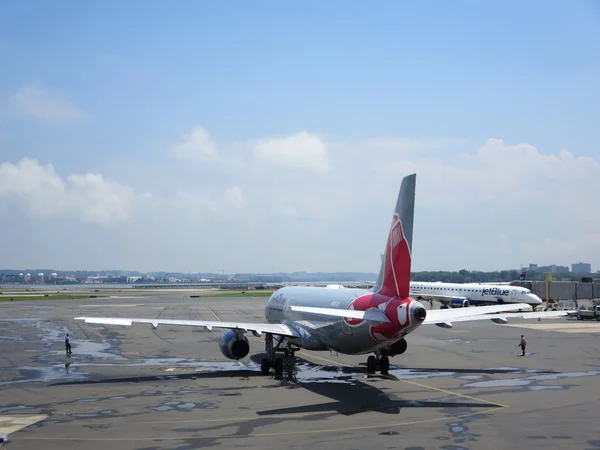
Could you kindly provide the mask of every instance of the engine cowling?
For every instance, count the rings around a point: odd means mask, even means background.
[[[461,298],[453,298],[450,303],[451,308],[464,308],[469,307],[469,302],[467,299]]]
[[[245,335],[241,335],[240,339],[234,330],[226,330],[222,335],[219,341],[219,349],[226,358],[238,360],[245,357],[249,352],[249,341]]]
[[[407,343],[405,339],[404,338],[397,341],[395,342],[391,345],[387,347],[382,350],[382,354],[386,355],[387,356],[393,356],[397,355],[402,354],[406,351],[407,347]]]

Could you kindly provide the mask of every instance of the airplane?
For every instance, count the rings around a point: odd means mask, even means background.
[[[480,305],[520,303],[525,303],[532,307],[534,311],[536,307],[542,304],[542,300],[528,289],[517,286],[512,286],[497,284],[459,283],[425,282],[410,282],[410,295],[419,300],[438,300],[443,304],[442,308],[461,308]]]
[[[506,312],[528,308],[526,303],[486,306],[471,308],[428,310],[418,301],[410,298],[410,276],[416,184],[416,173],[403,178],[397,199],[378,277],[373,289],[334,289],[325,287],[289,286],[281,288],[274,292],[265,305],[265,323],[253,323],[194,320],[175,320],[154,318],[80,317],[73,318],[91,324],[130,326],[134,323],[151,324],[155,329],[158,325],[203,327],[210,331],[215,328],[225,329],[219,340],[219,348],[225,358],[240,360],[248,355],[250,347],[246,334],[250,332],[257,338],[264,334],[266,355],[261,362],[261,374],[268,375],[272,367],[277,376],[283,373],[283,359],[276,354],[281,353],[295,361],[295,352],[303,349],[309,351],[330,351],[350,355],[367,355],[367,370],[369,374],[375,373],[378,367],[383,375],[388,374],[390,356],[403,354],[407,349],[406,337],[423,325],[435,325],[445,328],[452,328],[452,322],[490,320],[496,323],[507,323],[509,317],[530,318],[564,316],[567,311],[547,312],[531,312],[497,315]]]
[[[530,290],[519,286],[514,286],[509,283],[455,283],[433,282],[421,282],[411,281],[409,295],[418,300],[436,300],[443,304],[442,308],[462,308],[472,306],[517,303],[527,303],[535,311],[537,307],[543,303],[541,299]],[[520,279],[524,279],[526,272],[521,273]],[[364,282],[370,285],[375,283],[371,282]]]

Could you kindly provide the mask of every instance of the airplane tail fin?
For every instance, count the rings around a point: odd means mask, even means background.
[[[405,177],[402,181],[386,245],[378,278],[372,292],[392,297],[397,296],[408,297],[410,289],[410,282],[411,260],[414,214],[416,179],[416,174],[412,174]]]
[[[519,280],[524,281],[526,278],[527,273],[526,269],[523,269],[519,278]]]

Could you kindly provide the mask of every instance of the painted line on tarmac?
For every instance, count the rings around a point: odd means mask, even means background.
[[[45,419],[49,416],[46,415],[4,415],[0,417],[0,433],[9,435]]]
[[[208,306],[206,306],[206,308],[213,316],[216,320],[220,322],[222,321],[216,313]]]

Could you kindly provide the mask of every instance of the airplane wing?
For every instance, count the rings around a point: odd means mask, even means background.
[[[477,316],[510,311],[517,311],[521,309],[531,309],[530,305],[523,303],[518,303],[514,304],[509,304],[475,307],[450,309],[428,310],[426,318],[422,324],[433,324],[445,322],[456,321],[460,318],[479,317]]]
[[[346,310],[330,308],[295,306],[290,306],[290,310],[300,312],[318,315],[331,316],[346,318],[361,319],[373,322],[390,322],[390,320],[382,310],[375,308],[366,311],[354,310]]]
[[[501,323],[507,323],[509,319],[535,319],[540,318],[563,317],[561,316],[567,317],[574,311],[568,311],[563,311],[532,312],[518,313],[520,312],[504,314],[486,314],[475,316],[461,317],[456,319],[452,319],[453,322],[457,322],[479,320],[491,320],[495,319]]]
[[[452,327],[451,322],[461,322],[481,320],[492,320],[499,323],[506,323],[508,318],[532,319],[537,318],[567,316],[570,311],[531,312],[517,312],[509,313],[509,311],[516,311],[524,309],[531,309],[530,305],[523,303],[517,303],[515,304],[509,304],[488,306],[469,308],[432,310],[428,310],[426,318],[423,324],[436,325],[448,328]],[[508,313],[501,315],[497,313]]]
[[[257,337],[264,333],[268,333],[282,336],[301,337],[296,331],[283,324],[246,323],[236,322],[207,321],[191,320],[148,319],[134,318],[118,318],[96,317],[75,317],[74,320],[81,320],[86,323],[95,324],[115,325],[130,326],[134,323],[140,323],[151,324],[155,329],[160,325],[191,326],[196,327],[203,327],[210,331],[214,328],[243,330],[253,332]]]

